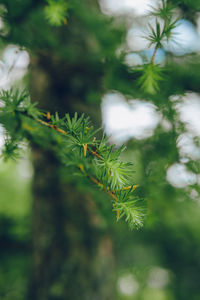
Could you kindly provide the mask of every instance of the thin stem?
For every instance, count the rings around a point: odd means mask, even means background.
[[[114,192],[109,190],[108,186],[107,189],[99,180],[92,176],[88,176],[84,169],[83,165],[81,165],[83,164],[79,165],[79,168],[81,172],[82,172],[84,176],[88,178],[94,183],[100,187],[101,187],[114,199],[116,200],[114,201],[118,201],[117,197],[116,197]]]
[[[117,202],[118,202],[118,199],[113,191],[110,191],[108,187],[106,188],[99,180],[92,176],[88,176],[84,169],[83,165],[79,165],[79,167],[80,171],[84,174],[83,175],[89,179],[98,186],[103,188],[103,190]],[[118,220],[119,216],[119,210],[116,211],[117,216],[116,216]],[[114,207],[114,204],[113,205]]]
[[[155,58],[158,48],[157,46],[156,46],[153,53],[151,60],[151,64],[154,64]]]
[[[39,119],[36,119],[36,121],[44,125],[57,131],[60,133],[62,133],[62,134],[66,135],[69,134],[65,131],[59,128],[55,125],[49,123]]]
[[[55,130],[60,133],[64,135],[67,135],[68,133],[68,132],[62,129],[55,125],[49,123],[38,118],[36,119],[35,120],[43,125],[45,125],[45,126]],[[96,158],[101,158],[101,154],[100,156],[97,152],[97,148],[96,150],[93,150],[88,147],[87,149],[89,153],[93,154],[91,155],[98,157]]]
[[[107,188],[99,181],[95,178],[93,177],[89,177],[89,179],[97,185],[103,188],[106,193],[110,196],[117,202],[118,202],[118,199],[113,191],[110,191],[109,188]],[[119,212],[120,213],[118,209],[116,212],[116,217],[118,220],[119,216]],[[113,207],[115,206],[113,203]]]
[[[84,169],[83,165],[79,165],[78,167],[85,177],[86,177],[91,181],[100,187],[104,189],[103,190],[117,202],[118,202],[118,198],[116,197],[115,192],[110,190],[109,188],[104,186],[104,184],[99,181],[99,180],[92,176],[87,175],[87,174]],[[51,124],[38,118],[34,119],[39,123],[56,131],[64,135],[68,135],[68,132],[60,128],[56,125]],[[92,155],[98,158],[101,158],[101,155],[97,153],[97,150],[93,150],[87,147],[87,145],[84,145],[84,156],[86,156],[86,151],[90,152]],[[130,186],[126,187],[125,187],[121,190],[126,190],[132,187]],[[119,217],[119,210],[116,211],[117,215],[117,220]],[[133,185],[132,192],[137,186],[136,184],[134,187]],[[43,114],[46,117],[48,117],[48,113],[47,115]],[[154,49],[154,51],[156,55],[156,51]],[[114,207],[114,204],[113,205]]]
[[[87,175],[82,165],[78,167],[84,175],[89,178],[92,182],[101,187],[116,201],[118,201],[118,200],[113,191],[110,191],[109,188],[107,188],[99,181],[94,177],[90,176]],[[50,128],[55,130],[60,133],[66,135],[68,134],[67,131],[65,131],[61,129],[55,125],[51,124],[40,119],[36,119],[36,121]],[[88,151],[94,156],[101,158],[101,157],[97,152],[92,150],[88,148]]]

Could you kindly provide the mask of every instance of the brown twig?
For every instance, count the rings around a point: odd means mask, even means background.
[[[80,165],[79,166],[80,171],[84,174],[84,176],[88,178],[94,183],[100,187],[103,188],[104,191],[106,191],[108,195],[112,197],[117,203],[118,201],[118,199],[113,191],[110,191],[108,187],[106,188],[99,180],[92,176],[88,176],[84,169],[83,165],[82,164]],[[119,211],[117,211],[117,220],[119,216]]]
[[[87,150],[92,154],[92,155],[98,157],[96,158],[101,158],[101,154],[100,156],[97,152],[90,149]]]
[[[56,130],[56,131],[65,135],[69,134],[68,133],[55,125],[49,123],[39,119],[36,119],[36,121],[52,129]]]
[[[82,165],[79,165],[79,168],[83,174],[87,177],[94,183],[100,187],[102,187],[104,190],[105,191],[116,201],[118,201],[117,197],[116,197],[114,192],[109,190],[108,186],[107,189],[99,180],[92,176],[88,176],[85,171]]]
[[[155,58],[158,48],[156,47],[155,47],[151,60],[151,64],[154,64]]]
[[[68,134],[67,131],[64,130],[60,128],[55,125],[51,124],[48,122],[42,120],[38,118],[35,120],[45,126],[55,130],[60,133],[64,135],[67,135]],[[93,150],[88,148],[86,143],[86,145],[84,145],[84,156],[86,156],[86,151],[87,151],[93,155],[94,156],[98,158],[101,158],[101,155],[97,153],[97,150]],[[46,118],[48,116],[44,114],[43,114]]]
[[[80,165],[78,166],[80,170],[84,175],[86,177],[90,179],[90,181],[91,181],[100,187],[104,189],[103,190],[107,192],[107,194],[113,198],[116,202],[118,202],[118,198],[116,196],[114,191],[109,190],[108,186],[107,189],[99,180],[92,176],[88,176],[84,169],[83,165]],[[55,125],[49,123],[40,119],[37,119],[35,120],[45,126],[55,130],[60,133],[64,135],[67,135],[68,133]],[[84,152],[84,156],[86,156],[86,153],[87,151],[97,158],[101,158],[101,155],[97,153],[96,149],[95,151],[87,147],[87,144],[85,144],[84,146],[83,144]],[[130,186],[126,187],[124,187],[123,190],[126,190],[132,187]],[[119,217],[119,210],[116,211],[117,215],[117,220]],[[133,186],[132,191],[138,186],[135,186],[137,185]],[[42,114],[47,117],[49,115]],[[155,53],[156,55],[156,51],[154,51]],[[114,207],[114,204],[113,205]]]

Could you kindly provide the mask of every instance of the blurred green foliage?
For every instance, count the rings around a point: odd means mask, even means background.
[[[47,108],[52,111],[60,110],[58,103],[63,106],[62,112],[77,110],[87,112],[97,124],[100,119],[98,114],[100,101],[104,93],[111,90],[120,92],[128,98],[144,99],[156,105],[157,109],[171,125],[171,129],[167,130],[160,125],[151,138],[140,140],[132,139],[127,144],[128,151],[122,155],[124,160],[132,161],[135,165],[134,181],[140,185],[137,191],[138,197],[147,199],[148,214],[144,229],[132,232],[127,230],[127,226],[120,222],[116,223],[115,217],[110,212],[110,204],[95,190],[81,181],[75,181],[62,168],[58,171],[63,182],[69,182],[82,193],[91,195],[94,200],[94,222],[101,232],[105,232],[111,236],[113,245],[113,255],[115,259],[115,299],[124,300],[135,299],[140,300],[200,300],[199,278],[200,266],[200,234],[199,183],[182,188],[173,187],[166,179],[167,168],[180,161],[181,157],[177,145],[177,139],[186,129],[186,125],[179,120],[177,111],[169,97],[173,95],[183,95],[188,92],[200,93],[200,66],[199,53],[192,53],[178,57],[167,51],[163,79],[158,83],[160,91],[156,92],[157,84],[151,82],[151,71],[145,88],[145,78],[142,72],[124,64],[125,53],[115,54],[125,40],[126,32],[125,22],[120,19],[109,18],[101,13],[93,1],[85,1],[71,0],[67,1],[69,8],[67,20],[68,24],[60,27],[50,26],[45,15],[46,1],[16,0],[5,0],[0,3],[6,5],[7,11],[4,11],[5,25],[1,43],[5,46],[11,42],[24,47],[31,53],[33,62],[38,61],[39,67],[46,70],[48,77],[38,77],[43,85],[47,85],[50,99],[53,99]],[[26,293],[30,271],[30,251],[29,246],[31,226],[31,199],[30,182],[18,177],[16,164],[1,164],[0,175],[0,204],[1,219],[0,236],[1,242],[0,295],[1,299],[26,299]],[[199,1],[193,0],[175,1],[168,1],[178,7],[179,17],[191,21],[195,26],[198,22],[200,6]],[[184,165],[199,175],[199,162],[190,158]],[[139,77],[142,82],[144,88],[138,88]]]
[[[30,264],[31,259],[30,254],[31,228],[32,218],[31,207],[32,209],[31,183],[30,170],[27,171],[27,167],[30,169],[30,163],[23,159],[17,163],[13,161],[5,162],[1,161],[0,168],[0,298],[4,300],[11,299],[24,299],[27,291],[27,285],[29,284]],[[28,178],[24,176],[29,172]]]

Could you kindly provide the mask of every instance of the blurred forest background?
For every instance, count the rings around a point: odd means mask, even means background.
[[[200,294],[200,139],[200,0],[168,1],[174,8],[173,13],[179,19],[174,38],[156,53],[155,61],[163,71],[163,80],[159,82],[160,89],[152,93],[139,86],[140,68],[151,59],[154,50],[143,37],[148,33],[148,24],[154,24],[156,18],[149,15],[151,7],[159,7],[160,1],[154,0],[83,0],[50,1],[34,0],[0,0],[0,89],[8,89],[12,86],[29,89],[32,100],[39,102],[39,106],[53,113],[57,111],[61,114],[79,112],[90,116],[96,128],[102,125],[111,142],[120,145],[124,143],[128,146],[121,159],[134,162],[133,184],[139,184],[136,194],[147,202],[147,215],[143,229],[130,231],[125,221],[117,222],[107,195],[99,191],[89,183],[85,185],[59,164],[51,152],[35,146],[31,148],[26,144],[21,145],[23,153],[17,161],[0,161],[0,300],[62,300],[66,299],[111,300],[200,300]],[[57,8],[56,3],[63,7],[63,21],[55,27]],[[0,144],[3,149],[5,130],[0,126]],[[49,20],[49,11],[52,6],[54,18]]]

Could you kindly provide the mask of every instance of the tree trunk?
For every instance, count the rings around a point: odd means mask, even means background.
[[[113,268],[113,262],[112,243],[110,237],[101,231],[100,227],[96,221],[94,210],[94,203],[89,194],[79,192],[73,184],[63,183],[60,174],[60,164],[54,155],[51,151],[46,151],[34,146],[33,152],[34,176],[33,184],[34,200],[33,224],[34,238],[34,267],[33,278],[29,293],[28,299],[46,300],[57,299],[62,300],[66,299],[77,300],[100,300],[113,299],[113,280],[112,276]],[[32,59],[31,84],[31,92],[33,100],[39,101],[40,106],[51,111],[68,112],[72,112],[76,100],[73,97],[73,103],[68,100],[71,98],[67,84],[68,78],[65,78],[65,85],[60,85],[59,78],[54,74],[59,74],[60,78],[66,75],[61,73],[60,63],[55,63],[50,54],[44,56],[40,54],[35,58]]]

